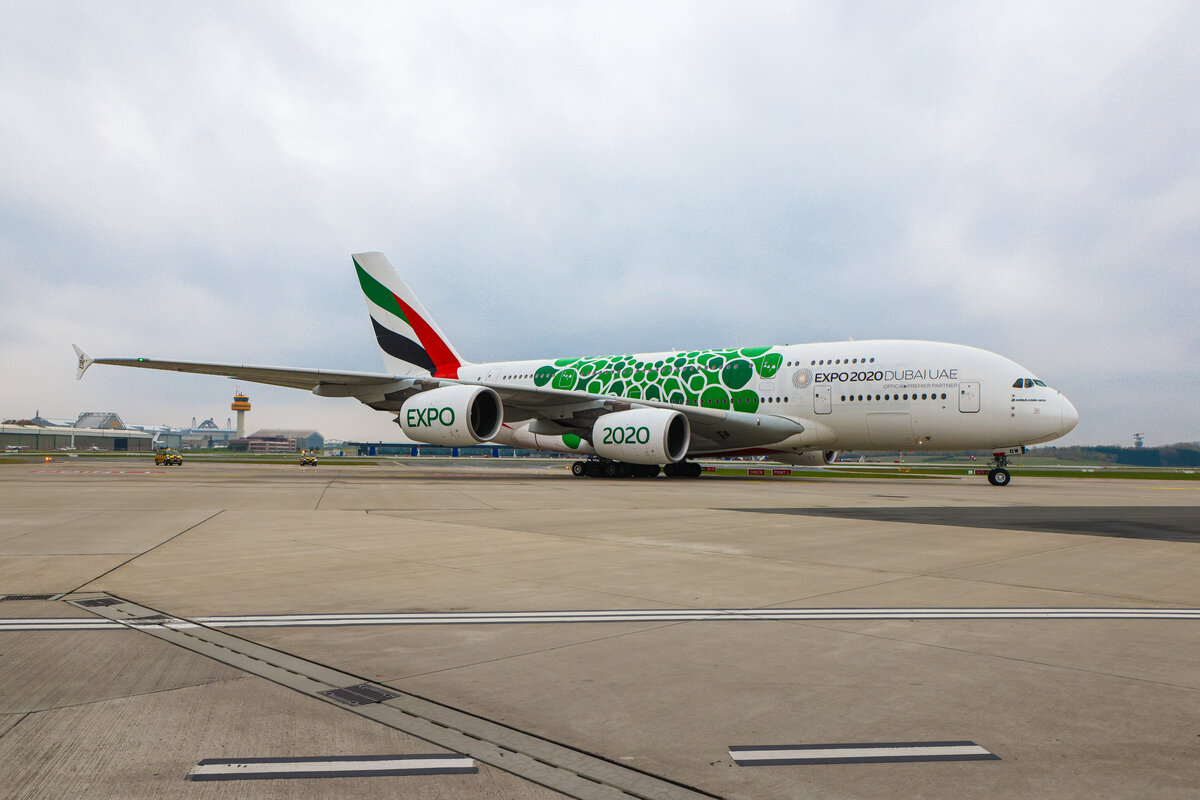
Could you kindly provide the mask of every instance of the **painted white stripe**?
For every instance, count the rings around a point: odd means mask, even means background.
[[[123,627],[117,623],[106,619],[54,618],[37,618],[33,619],[0,619],[0,631],[13,630],[96,630],[117,629]]]
[[[181,629],[204,625],[216,628],[273,627],[370,626],[583,623],[638,623],[692,621],[722,621],[965,620],[1200,620],[1200,608],[813,608],[564,610],[495,612],[309,614],[221,616],[203,616],[188,620],[173,618],[157,623],[80,618],[30,618],[0,619],[0,631],[69,630],[109,630],[132,626],[161,625],[168,628]]]
[[[831,759],[867,759],[921,757],[938,757],[971,755],[984,756],[992,755],[989,751],[978,745],[932,746],[883,746],[872,747],[829,746],[818,749],[731,750],[729,754],[737,763],[770,760],[788,760],[807,761]]]
[[[73,470],[40,469],[31,471],[32,473],[51,474],[79,474],[83,475],[136,474],[168,474],[164,471],[152,470]]]
[[[239,761],[235,760],[197,764],[188,775],[195,776],[215,776],[244,777],[267,774],[276,774],[282,777],[292,774],[371,772],[385,771],[395,774],[428,770],[463,769],[475,767],[473,759],[463,756],[452,755],[443,757],[409,758],[394,758],[363,760],[336,759],[295,761],[288,760]]]

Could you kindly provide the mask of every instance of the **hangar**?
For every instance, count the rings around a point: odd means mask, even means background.
[[[129,451],[143,452],[152,450],[153,433],[127,429],[47,426],[12,424],[0,424],[0,448],[18,447],[41,451],[71,449],[82,450]]]

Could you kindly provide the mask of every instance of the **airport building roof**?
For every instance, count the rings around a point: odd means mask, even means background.
[[[281,438],[304,439],[316,434],[320,435],[318,431],[311,429],[283,429],[268,428],[255,431],[246,438],[263,438],[270,437]]]
[[[123,430],[127,427],[115,412],[83,412],[76,421],[74,427],[81,428]]]

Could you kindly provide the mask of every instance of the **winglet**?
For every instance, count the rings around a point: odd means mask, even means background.
[[[77,345],[73,344],[72,346],[77,356],[77,364],[76,379],[80,380],[87,369],[95,361],[90,357]]]

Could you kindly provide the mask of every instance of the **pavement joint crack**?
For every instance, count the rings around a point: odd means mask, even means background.
[[[693,800],[716,797],[706,792],[564,745],[412,693],[304,659],[274,648],[116,597],[124,608],[111,605],[85,608],[97,616],[123,621],[121,615],[140,617],[163,615],[197,626],[185,632],[168,626],[130,626],[140,631],[342,709],[477,760],[581,800],[605,800],[612,797],[657,798],[664,800]],[[363,683],[375,683],[397,693],[395,697],[359,706],[346,706],[318,693],[311,684],[333,689]],[[307,680],[302,682],[289,677],[288,665],[301,668]],[[221,649],[230,655],[213,655]]]

